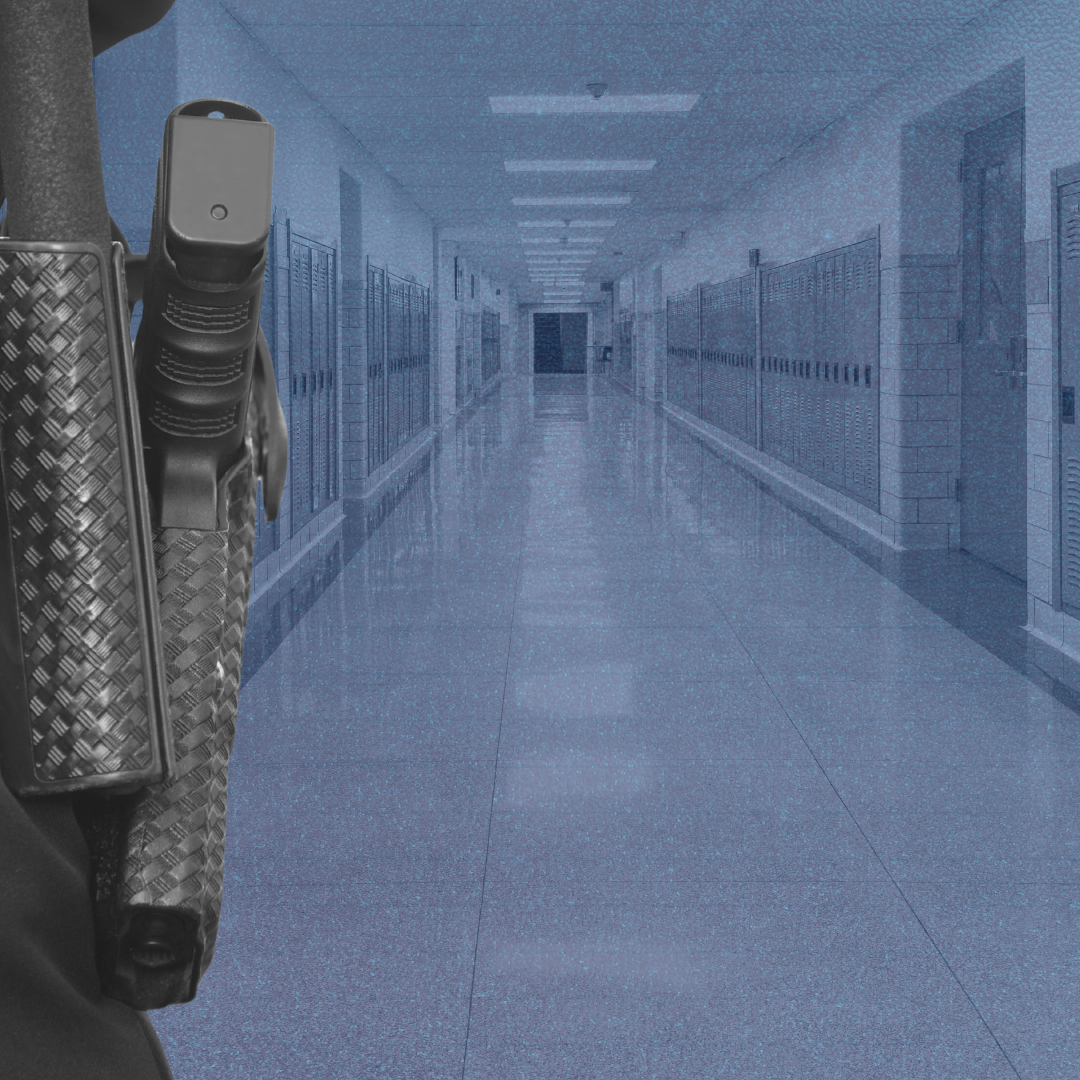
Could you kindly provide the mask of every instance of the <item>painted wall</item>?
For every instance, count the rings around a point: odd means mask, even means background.
[[[763,263],[784,263],[855,242],[880,226],[882,267],[881,412],[882,514],[870,526],[897,548],[942,547],[958,544],[958,507],[951,495],[959,466],[960,351],[955,324],[960,315],[957,267],[961,190],[956,171],[966,132],[1018,108],[1025,108],[1024,243],[1033,244],[1051,237],[1051,170],[1080,161],[1080,86],[1074,72],[1080,33],[1075,4],[1066,0],[1005,0],[892,81],[861,108],[833,124],[738,194],[724,209],[690,233],[684,248],[661,258],[665,295],[680,293],[699,282],[723,280],[744,272],[749,248],[760,248]],[[1054,576],[1059,540],[1053,512],[1058,500],[1057,374],[1052,347],[1052,304],[1031,304],[1027,310],[1028,364],[1028,554],[1029,624],[1044,640],[1080,658],[1080,623],[1055,610]]]

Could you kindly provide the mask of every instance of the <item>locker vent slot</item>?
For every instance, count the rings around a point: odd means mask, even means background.
[[[1066,220],[1065,236],[1066,258],[1071,259],[1080,258],[1080,217],[1073,217]]]
[[[1080,595],[1080,458],[1066,457],[1065,508],[1066,525],[1065,534],[1065,562],[1063,573],[1068,593],[1073,596]]]

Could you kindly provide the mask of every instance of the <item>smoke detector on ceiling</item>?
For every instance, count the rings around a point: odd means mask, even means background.
[[[586,88],[595,99],[601,99],[609,86],[606,82],[599,81],[595,82],[590,82],[586,84]]]

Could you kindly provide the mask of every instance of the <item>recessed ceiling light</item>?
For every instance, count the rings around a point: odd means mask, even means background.
[[[607,205],[626,205],[633,201],[631,196],[555,196],[553,197],[516,197],[511,200],[513,206],[564,206]]]
[[[578,94],[574,95],[534,95],[490,96],[489,101],[493,113],[499,115],[529,115],[643,113],[689,113],[699,99],[700,94],[605,94],[601,99]]]
[[[589,172],[612,171],[647,171],[653,169],[656,163],[656,159],[605,159],[583,160],[535,159],[537,160],[514,159],[504,161],[506,172]]]

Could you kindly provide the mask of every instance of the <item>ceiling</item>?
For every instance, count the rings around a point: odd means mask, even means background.
[[[541,300],[556,250],[583,250],[566,274],[590,282],[615,279],[671,248],[706,213],[717,210],[751,182],[999,0],[664,0],[444,0],[325,1],[313,6],[287,0],[226,0],[225,6],[382,165],[443,232],[498,280],[516,286],[521,300]],[[629,95],[698,95],[690,112],[614,112]],[[576,112],[495,113],[491,97],[558,96]],[[576,196],[630,198],[624,204],[515,206],[514,198],[572,198]],[[506,161],[592,162],[591,171],[507,171]],[[628,171],[597,171],[597,162],[655,161],[653,167]],[[531,274],[527,253],[542,251],[549,257]],[[608,84],[600,100],[585,88],[589,81]],[[521,221],[559,222],[521,228]]]

